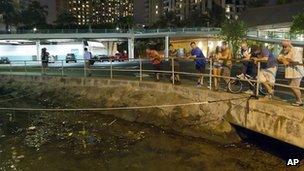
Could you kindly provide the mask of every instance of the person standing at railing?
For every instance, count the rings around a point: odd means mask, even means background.
[[[221,57],[218,59],[223,60],[222,76],[226,77],[230,77],[231,76],[232,60],[232,52],[230,48],[228,47],[228,43],[226,42],[222,42],[221,53]],[[230,80],[229,78],[224,78],[224,79],[227,85]]]
[[[240,78],[245,78],[246,74],[247,75],[251,77],[255,77],[255,67],[253,61],[251,59],[251,49],[248,45],[247,42],[243,42],[241,45],[241,55],[243,66],[241,75],[237,76]]]
[[[292,88],[291,89],[296,98],[297,101],[292,105],[296,106],[303,106],[303,102],[301,98],[301,89],[296,89],[300,87],[301,81],[304,75],[303,62],[302,55],[296,51],[296,50],[292,45],[290,41],[286,40],[282,42],[282,45],[283,49],[279,55],[278,60],[285,65],[285,78],[291,80],[289,85],[296,88]]]
[[[48,53],[46,48],[42,48],[41,53],[42,68],[42,72],[44,73],[41,73],[45,75],[46,74],[47,66],[48,68],[49,58],[49,53]]]
[[[273,53],[270,52],[269,49],[265,48],[257,47],[252,53],[255,55],[253,56],[257,56],[254,60],[255,65],[257,65],[259,61],[260,62],[262,63],[261,66],[261,68],[257,77],[257,80],[261,82],[263,84],[267,91],[268,95],[268,97],[272,97],[274,94],[274,87],[275,79],[278,67],[278,64],[276,59]]]
[[[174,66],[174,72],[179,72],[180,70],[180,66],[178,56],[179,58],[178,54],[178,50],[173,47],[173,44],[170,44],[169,47],[169,56],[172,57],[174,62],[172,64],[172,59],[170,59],[171,61],[170,60],[171,64],[171,68],[173,64]],[[173,78],[173,74],[171,77],[171,81],[173,81],[173,79],[175,79],[176,83],[179,84],[180,84],[180,77],[178,73],[174,73],[174,77]]]
[[[91,75],[91,61],[93,57],[92,58],[92,53],[88,51],[88,48],[84,48],[84,53],[83,57],[84,56],[85,67],[86,73],[87,71],[89,78]]]
[[[153,67],[153,68],[155,71],[159,71],[161,70],[162,60],[163,59],[163,55],[162,55],[158,52],[155,50],[150,49],[152,48],[147,48],[146,50],[146,54],[149,59],[150,57]],[[159,81],[160,79],[160,73],[158,72],[154,73],[156,74],[156,81]]]
[[[221,47],[219,46],[217,46],[214,52],[211,53],[211,57],[213,62],[213,70],[212,72],[215,77],[214,78],[214,85],[216,92],[219,88],[219,86],[220,78],[216,77],[217,76],[221,76],[221,74],[223,66],[223,60],[219,59],[222,57],[221,52]]]
[[[191,56],[195,58],[195,69],[196,69],[198,73],[203,74],[205,70],[206,60],[206,59],[201,49],[198,47],[197,46],[195,42],[191,42],[190,45],[192,49],[191,52]],[[201,87],[203,84],[203,75],[200,77],[199,78],[197,82],[197,87]]]

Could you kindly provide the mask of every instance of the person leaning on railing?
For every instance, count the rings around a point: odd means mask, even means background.
[[[195,68],[199,74],[203,74],[205,71],[206,63],[206,59],[201,49],[197,46],[195,42],[191,42],[190,44],[191,50],[192,48],[191,52],[191,56],[189,57],[193,57],[195,60]],[[196,87],[201,87],[203,84],[203,76],[204,75],[200,76],[198,80],[196,85],[198,86]]]
[[[172,63],[172,59],[170,59],[171,68],[173,64],[174,66],[174,70],[175,72],[179,72],[180,70],[180,65],[178,57],[179,57],[178,54],[178,50],[174,48],[173,44],[170,44],[169,47],[169,56],[173,58],[175,60],[173,60],[174,62]],[[173,74],[171,77],[171,81],[173,81],[174,78],[177,84],[180,84],[180,77],[178,73],[175,73],[173,78]]]
[[[228,44],[227,42],[223,42],[222,44],[221,51],[221,57],[218,59],[223,60],[223,63],[222,76],[229,77],[231,76],[232,60],[232,52],[230,48],[229,49]],[[230,80],[229,78],[228,78],[223,79],[225,80],[225,81],[227,85]]]
[[[255,77],[256,73],[255,71],[255,67],[253,61],[251,59],[252,54],[251,49],[253,49],[249,47],[247,43],[247,42],[243,41],[245,42],[242,42],[241,47],[241,55],[243,67],[242,68],[242,75],[239,75],[239,77],[244,78],[245,76],[246,75],[251,77]]]
[[[267,90],[268,96],[269,97],[271,98],[274,94],[274,86],[278,65],[277,61],[273,53],[272,54],[268,48],[262,48],[259,46],[252,52],[256,58],[253,58],[255,66],[256,65],[257,65],[259,61],[261,63],[261,67],[258,75],[257,76],[257,80],[261,82]]]
[[[146,50],[146,54],[149,59],[150,57],[153,67],[154,70],[159,71],[161,70],[162,61],[164,57],[164,56],[160,54],[160,53],[155,50],[150,49],[152,48],[147,48]],[[160,79],[160,73],[156,72],[155,75],[156,73],[156,81],[159,81]]]
[[[289,85],[293,87],[291,89],[295,96],[297,101],[292,105],[296,106],[303,106],[303,102],[301,98],[301,90],[296,88],[300,87],[301,81],[304,75],[302,56],[301,54],[297,52],[295,48],[292,46],[291,41],[285,39],[282,43],[283,50],[281,52],[278,57],[278,60],[285,65],[285,77],[286,79],[290,79],[290,83]]]

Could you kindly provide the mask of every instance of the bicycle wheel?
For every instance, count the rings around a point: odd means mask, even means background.
[[[243,89],[243,83],[241,81],[237,80],[230,80],[228,83],[228,88],[229,92],[234,93],[240,93]]]
[[[260,84],[259,87],[259,91],[260,95],[263,95],[264,96],[268,94],[267,90],[263,84]]]

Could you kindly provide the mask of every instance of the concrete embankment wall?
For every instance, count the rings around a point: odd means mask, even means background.
[[[89,108],[141,106],[172,104],[180,104],[192,102],[201,102],[208,101],[225,100],[225,101],[199,105],[161,108],[140,109],[132,110],[99,112],[103,114],[111,114],[123,119],[134,122],[140,122],[154,125],[166,130],[172,130],[184,135],[203,138],[222,143],[236,142],[240,140],[230,123],[236,124],[261,133],[281,140],[300,147],[304,149],[304,114],[303,109],[292,107],[286,104],[269,100],[249,100],[246,95],[237,95],[221,92],[215,92],[208,90],[204,90],[192,87],[175,86],[168,84],[149,82],[143,82],[120,80],[111,80],[96,78],[69,78],[51,77],[21,76],[1,76],[1,83],[6,84],[27,86],[36,91],[43,86],[43,91],[52,92],[58,101],[67,102],[72,99],[75,100],[79,99],[79,103],[74,102],[73,108]],[[242,99],[234,100],[241,97]]]

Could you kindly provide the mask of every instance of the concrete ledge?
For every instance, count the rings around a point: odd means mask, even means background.
[[[216,141],[224,143],[231,142],[239,140],[229,122],[283,141],[294,145],[304,149],[304,112],[303,108],[293,107],[286,103],[266,99],[254,100],[248,100],[246,95],[238,95],[222,92],[218,92],[190,87],[176,86],[169,84],[150,82],[143,82],[123,80],[114,80],[95,78],[68,78],[52,77],[22,76],[1,76],[1,82],[17,82],[34,87],[37,84],[44,85],[46,90],[55,91],[67,91],[66,93],[84,97],[95,102],[101,99],[105,103],[99,103],[97,107],[137,106],[172,104],[209,101],[231,99],[221,102],[202,105],[167,108],[161,108],[138,110],[121,114],[121,112],[113,112],[112,114],[116,116],[130,121],[141,122],[155,125],[164,129],[173,130],[182,134],[196,137],[209,138]],[[69,93],[66,89],[60,89],[61,86],[68,87]],[[245,99],[233,100],[232,99],[243,97]]]

